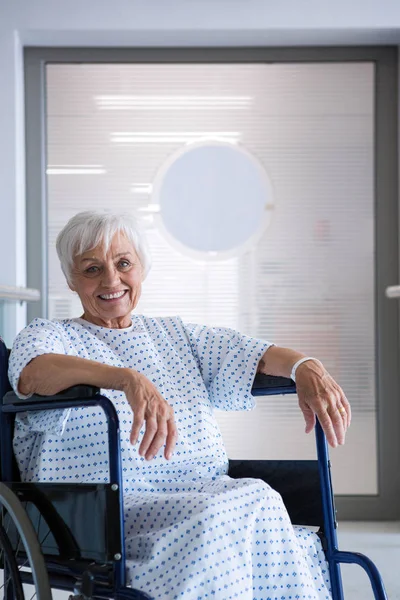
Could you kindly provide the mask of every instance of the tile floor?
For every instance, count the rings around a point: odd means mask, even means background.
[[[339,524],[338,532],[339,548],[343,550],[362,552],[374,561],[381,573],[386,589],[389,600],[400,600],[400,522],[344,522]],[[373,599],[372,590],[369,583],[369,579],[361,568],[355,565],[344,565],[341,567],[346,600],[368,600]]]

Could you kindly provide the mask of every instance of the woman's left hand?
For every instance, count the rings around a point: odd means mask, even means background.
[[[299,405],[304,415],[306,423],[306,433],[311,432],[315,425],[317,416],[329,443],[333,447],[344,444],[346,432],[351,423],[351,410],[350,405],[343,391],[326,370],[321,363],[314,360],[309,360],[298,366],[296,373],[296,383]]]

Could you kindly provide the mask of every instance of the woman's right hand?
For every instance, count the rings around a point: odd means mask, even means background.
[[[27,395],[32,394],[51,395],[72,386],[82,384],[92,385],[105,389],[113,389],[124,391],[134,416],[130,439],[132,443],[136,443],[143,424],[146,420],[146,429],[139,450],[140,455],[149,460],[153,458],[165,442],[165,458],[170,459],[174,450],[177,438],[177,431],[172,407],[168,404],[155,387],[144,375],[132,369],[117,367],[100,363],[96,361],[60,354],[50,353],[41,355],[31,360],[23,370],[19,379],[18,387],[21,394]],[[43,373],[49,374],[43,378]]]
[[[124,390],[127,400],[133,411],[133,421],[130,438],[131,443],[135,444],[138,440],[140,431],[145,421],[145,432],[139,448],[139,454],[149,460],[155,456],[161,447],[165,444],[164,455],[166,459],[171,459],[177,440],[177,430],[174,418],[173,409],[161,395],[155,386],[142,374],[129,368],[127,380]]]

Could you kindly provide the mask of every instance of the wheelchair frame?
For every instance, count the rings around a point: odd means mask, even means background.
[[[119,424],[117,412],[110,400],[100,394],[98,389],[84,386],[79,386],[66,391],[67,398],[61,399],[62,395],[48,397],[32,396],[28,401],[19,399],[13,392],[9,392],[4,396],[0,416],[0,429],[1,433],[0,448],[0,460],[3,483],[16,490],[20,489],[21,484],[13,482],[14,466],[12,460],[12,441],[13,423],[16,413],[42,410],[100,406],[106,414],[108,429],[109,469],[109,483],[102,486],[106,491],[111,490],[118,502],[118,534],[119,544],[118,551],[114,552],[113,581],[112,589],[102,585],[95,589],[95,579],[86,582],[87,589],[83,590],[83,596],[97,598],[108,598],[113,597],[119,600],[143,600],[151,598],[144,592],[135,590],[126,586],[125,552],[124,545],[124,519],[122,495],[122,475],[120,451]],[[71,589],[71,581],[63,566],[53,565],[49,579],[51,587],[67,590]],[[22,485],[49,488],[69,484],[36,483]],[[85,484],[72,484],[77,487]]]
[[[124,518],[122,492],[122,474],[118,415],[111,401],[100,394],[98,388],[87,386],[77,386],[54,396],[41,396],[35,395],[26,400],[19,398],[12,392],[3,393],[10,387],[7,380],[6,386],[0,385],[2,404],[0,408],[0,464],[3,483],[0,484],[0,500],[6,484],[8,491],[21,489],[21,486],[37,488],[44,486],[49,489],[67,484],[38,483],[24,484],[15,483],[12,444],[14,419],[16,414],[29,411],[99,406],[105,412],[108,428],[109,470],[109,483],[102,486],[118,500],[119,542],[119,552],[114,552],[112,586],[97,583],[95,570],[89,569],[76,573],[75,582],[82,582],[78,590],[81,597],[99,599],[114,597],[118,600],[140,600],[151,599],[146,593],[126,587],[126,577],[124,541]],[[336,532],[337,527],[327,443],[320,422],[316,422],[316,438],[322,520],[322,542],[329,568],[332,596],[332,600],[344,600],[339,563],[355,563],[362,567],[367,573],[376,600],[388,600],[381,576],[375,564],[367,557],[361,553],[339,551]],[[252,391],[253,396],[260,396],[295,393],[297,388],[291,379],[261,375],[257,375]],[[49,577],[50,587],[67,590],[76,589],[72,576],[66,573],[63,566],[52,565]],[[242,472],[244,465],[261,463],[268,464],[282,461],[231,461],[231,468],[228,474],[243,476],[252,476]],[[24,574],[25,581],[31,583],[36,577]],[[268,482],[268,475],[261,477]],[[72,484],[82,487],[86,484]],[[280,493],[279,487],[272,486]],[[285,503],[285,493],[281,494]],[[16,495],[15,502],[20,503]]]

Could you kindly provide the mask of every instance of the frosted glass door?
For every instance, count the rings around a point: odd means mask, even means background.
[[[354,418],[346,446],[332,452],[336,493],[348,494],[377,494],[374,302],[374,64],[356,63],[274,64],[50,64],[46,67],[50,318],[81,315],[80,303],[66,287],[55,253],[55,237],[68,218],[80,210],[96,208],[119,211],[134,211],[142,217],[150,241],[154,266],[144,288],[138,311],[151,315],[179,314],[187,321],[227,326],[319,357],[343,387],[353,407]],[[218,260],[218,256],[194,257],[165,236],[152,206],[153,185],[158,173],[177,151],[192,143],[216,139],[243,148],[261,164],[272,184],[271,221],[260,239],[240,253]],[[218,420],[231,458],[314,458],[314,437],[306,436],[295,396],[259,399],[256,410],[246,413],[218,413]]]

